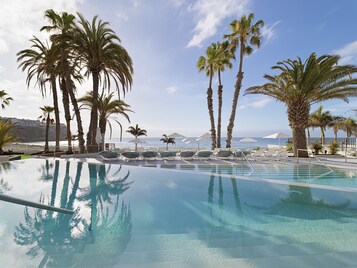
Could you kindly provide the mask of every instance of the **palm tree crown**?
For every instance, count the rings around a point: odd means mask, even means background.
[[[314,52],[304,63],[299,57],[297,60],[285,60],[272,67],[272,69],[281,71],[279,75],[263,75],[269,82],[260,86],[254,86],[247,89],[245,94],[261,94],[266,95],[286,104],[289,124],[293,130],[293,135],[294,153],[296,154],[298,149],[306,149],[306,138],[305,129],[308,125],[311,104],[331,99],[340,99],[347,101],[349,96],[357,96],[357,79],[352,78],[352,74],[357,73],[357,67],[349,65],[337,65],[340,56],[323,55],[317,58]]]
[[[145,129],[141,129],[138,125],[137,123],[134,128],[134,126],[129,126],[128,130],[126,132],[130,133],[131,134],[136,138],[140,136],[147,136],[147,131]]]
[[[5,109],[6,106],[9,106],[11,100],[12,102],[13,100],[13,98],[8,95],[5,91],[6,90],[0,90],[0,98],[1,108],[4,109]]]
[[[223,36],[229,41],[233,57],[235,52],[238,47],[240,47],[239,58],[239,65],[235,86],[231,114],[229,119],[229,123],[227,127],[227,136],[226,147],[230,149],[232,138],[237,106],[241,87],[243,79],[243,61],[244,55],[250,55],[253,51],[253,46],[260,47],[262,39],[260,29],[264,26],[264,22],[260,20],[253,24],[254,14],[250,13],[248,17],[244,15],[238,20],[234,20],[230,25],[231,33]]]
[[[161,139],[159,140],[162,141],[164,143],[166,143],[166,150],[168,150],[168,144],[175,144],[175,138],[173,137],[169,137],[165,134],[163,134]]]

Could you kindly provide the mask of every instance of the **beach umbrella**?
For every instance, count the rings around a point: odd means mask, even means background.
[[[207,132],[197,138],[196,140],[198,144],[198,151],[199,149],[199,142],[205,140],[209,140],[211,139],[211,135],[210,132]]]
[[[173,133],[167,136],[170,138],[180,139],[184,139],[187,137],[185,136],[180,134],[175,132],[176,133]]]
[[[276,133],[274,133],[270,135],[262,137],[264,138],[279,139],[279,147],[280,145],[280,139],[283,138],[288,138],[292,136],[284,133],[278,132]]]
[[[247,138],[244,138],[240,140],[239,141],[239,142],[252,143],[257,142],[258,141],[254,139],[249,137],[245,137]]]
[[[134,143],[135,145],[135,150],[137,150],[137,144],[146,143],[146,142],[138,138],[134,138],[134,139],[129,141],[129,143]]]

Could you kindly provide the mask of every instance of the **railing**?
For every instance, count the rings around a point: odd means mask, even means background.
[[[2,194],[0,194],[0,200],[7,202],[13,203],[25,206],[28,206],[36,208],[43,209],[66,214],[72,214],[75,212],[74,211],[66,209],[56,207],[30,201]]]
[[[309,159],[309,164],[311,164],[310,158],[311,160],[311,158],[308,150],[304,149],[297,149],[297,164],[299,164],[299,151],[306,151]],[[317,157],[315,156],[314,158],[324,166],[327,168],[332,172],[333,172],[333,169],[332,169],[328,166],[321,160]]]
[[[246,175],[250,175],[255,172],[255,170],[253,166],[250,162],[249,160],[241,149],[236,149],[239,151],[240,151],[241,154],[245,160],[246,160],[250,167],[252,171]]]

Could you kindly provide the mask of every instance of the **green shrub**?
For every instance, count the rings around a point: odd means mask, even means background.
[[[286,143],[286,150],[289,152],[293,151],[293,148],[291,143]]]
[[[339,143],[335,141],[331,141],[329,144],[329,150],[332,155],[335,155],[337,152],[339,145]]]
[[[322,146],[319,142],[315,142],[311,144],[313,145],[311,146],[314,151],[314,152],[316,155],[319,154],[320,150],[321,152]]]

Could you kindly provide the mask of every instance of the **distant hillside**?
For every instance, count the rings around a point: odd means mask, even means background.
[[[4,120],[9,120],[14,123],[18,126],[14,134],[14,135],[18,137],[18,142],[30,142],[45,141],[45,132],[46,124],[37,120],[10,118],[3,117]],[[55,138],[55,124],[51,124],[49,131],[49,140],[54,142]],[[64,124],[61,124],[60,140],[66,140],[66,128]]]

